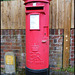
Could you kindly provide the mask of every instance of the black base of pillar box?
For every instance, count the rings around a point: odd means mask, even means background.
[[[26,67],[25,70],[26,71],[26,75],[49,75],[50,70],[48,69],[50,68],[45,69],[37,70],[30,69]]]

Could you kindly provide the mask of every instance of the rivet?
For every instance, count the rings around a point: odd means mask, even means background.
[[[68,41],[68,39],[65,40]]]
[[[65,48],[68,49],[68,47]]]
[[[67,34],[66,37],[68,37]]]

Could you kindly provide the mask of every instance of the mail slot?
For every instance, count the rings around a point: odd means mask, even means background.
[[[31,11],[32,10],[33,11],[37,10],[35,11],[39,10],[43,10],[44,8],[40,6],[41,7],[27,7],[26,10],[30,10]]]
[[[26,2],[24,3],[25,5],[26,21],[26,69],[25,67],[26,71],[26,75],[49,75],[49,7],[50,1],[48,0],[23,0]]]

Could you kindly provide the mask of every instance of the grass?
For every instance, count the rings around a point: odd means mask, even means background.
[[[69,66],[68,68],[64,69],[60,68],[62,69],[56,70],[54,71],[58,71],[69,72],[74,73],[74,67]]]

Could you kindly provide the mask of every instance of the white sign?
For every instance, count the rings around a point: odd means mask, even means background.
[[[33,3],[33,6],[36,6],[36,3]]]
[[[39,15],[30,15],[30,29],[39,29]]]

